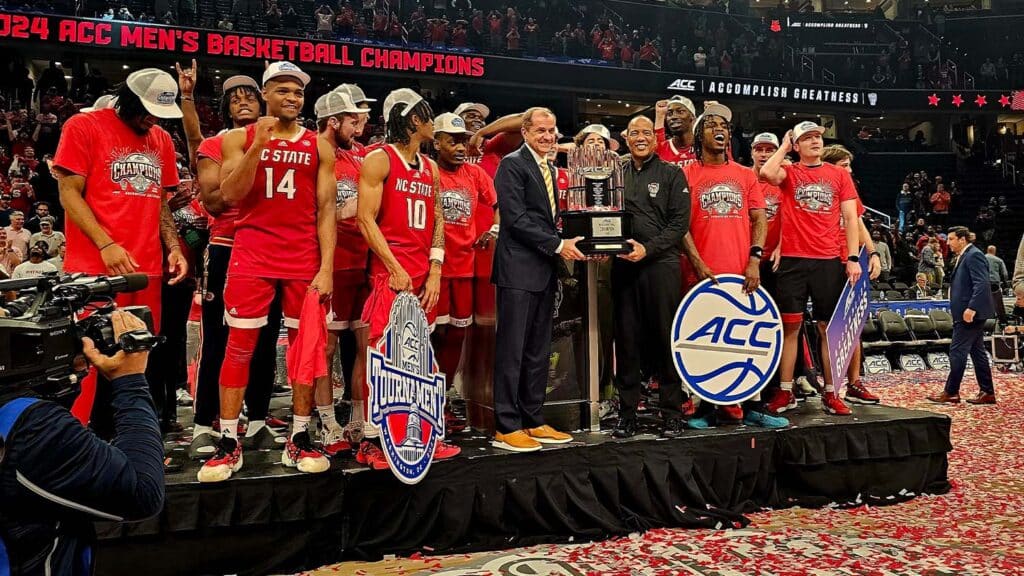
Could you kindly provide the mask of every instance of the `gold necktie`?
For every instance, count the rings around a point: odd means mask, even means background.
[[[545,160],[540,165],[541,171],[543,176],[546,189],[551,210],[553,217],[556,213],[556,203],[553,190],[552,179],[549,166]]]

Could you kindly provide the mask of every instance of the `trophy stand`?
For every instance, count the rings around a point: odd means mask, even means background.
[[[581,252],[589,256],[622,254],[631,252],[632,248],[626,240],[632,236],[630,215],[625,212],[623,194],[624,186],[622,162],[614,152],[585,146],[573,149],[568,155],[568,167],[569,185],[567,199],[567,209],[561,216],[563,225],[562,238],[583,237],[577,245]]]

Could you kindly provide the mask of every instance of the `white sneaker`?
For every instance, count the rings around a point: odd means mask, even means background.
[[[807,378],[802,376],[796,378],[795,385],[803,396],[817,396],[817,390],[812,386]]]
[[[176,392],[176,402],[178,406],[186,407],[193,406],[194,400],[190,393],[185,389],[179,388]]]

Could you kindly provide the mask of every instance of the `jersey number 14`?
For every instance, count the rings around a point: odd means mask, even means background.
[[[265,167],[265,175],[266,187],[265,191],[267,199],[272,199],[275,193],[286,195],[288,200],[293,199],[295,194],[294,169],[288,168],[277,183],[275,188],[274,167]]]

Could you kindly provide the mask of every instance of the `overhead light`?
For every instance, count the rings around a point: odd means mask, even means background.
[[[880,120],[884,120],[884,116],[880,116],[879,118]]]
[[[602,106],[599,102],[596,106],[596,107],[601,108]]]
[[[629,108],[630,106],[629,102],[628,104],[627,102],[625,105],[626,108]]]
[[[59,67],[63,65],[62,64],[60,61],[55,61],[54,64]]]
[[[70,75],[66,75],[63,77],[67,80],[72,80],[72,76]]]
[[[618,104],[622,104],[622,101],[620,100],[617,101]]]
[[[220,79],[221,77],[220,75],[216,75],[215,78],[216,79]]]
[[[220,74],[221,72],[221,70],[217,69],[219,70],[215,70],[215,73]]]
[[[590,98],[586,98],[586,101],[589,102],[592,100]]]
[[[128,70],[130,67],[127,65],[122,65],[122,69],[124,70]]]

